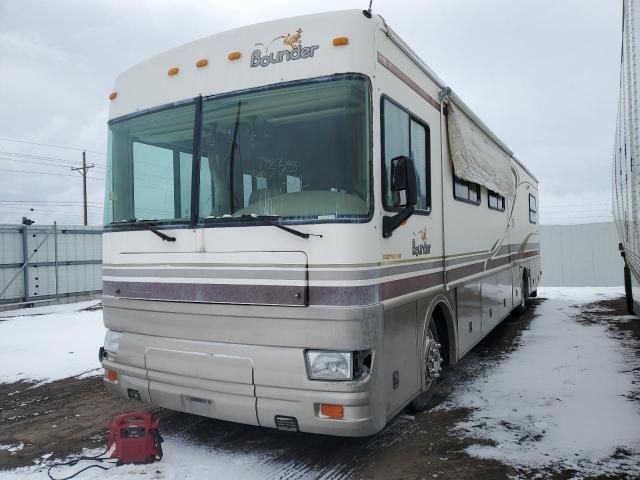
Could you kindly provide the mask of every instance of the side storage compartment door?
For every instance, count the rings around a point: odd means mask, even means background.
[[[511,274],[511,269],[506,269],[498,273],[498,283],[499,303],[498,308],[499,312],[499,316],[501,320],[507,317],[513,308]]]
[[[417,334],[418,330],[416,314],[416,302],[411,302],[400,307],[384,312],[384,336],[383,359],[382,365],[383,371],[382,379],[386,396],[386,411],[387,417],[392,414],[415,394],[419,388],[419,376],[416,359],[419,341]]]
[[[498,281],[498,275],[490,275],[482,279],[482,336],[484,336],[490,332],[499,322],[499,304]]]
[[[456,293],[458,329],[458,347],[460,355],[464,355],[481,337],[482,331],[482,285],[480,279],[457,288]]]

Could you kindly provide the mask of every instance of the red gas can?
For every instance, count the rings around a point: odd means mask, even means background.
[[[108,437],[106,446],[108,451],[115,443],[115,449],[109,458],[117,458],[117,464],[141,464],[152,463],[161,459],[163,454],[161,444],[163,440],[159,432],[159,420],[152,414],[148,412],[129,412],[116,417],[108,424]]]

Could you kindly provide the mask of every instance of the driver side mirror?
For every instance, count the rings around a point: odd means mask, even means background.
[[[394,206],[404,206],[404,209],[399,212],[394,216],[390,217],[387,216],[383,217],[383,238],[389,238],[395,230],[414,213],[416,202],[417,204],[417,180],[415,168],[413,160],[409,157],[405,156],[399,156],[392,159],[391,164],[391,191],[404,196],[404,200]]]
[[[393,192],[404,193],[404,201],[397,204],[394,206],[415,206],[417,202],[417,184],[415,168],[413,161],[410,157],[404,156],[399,156],[392,159],[391,166],[391,189]]]

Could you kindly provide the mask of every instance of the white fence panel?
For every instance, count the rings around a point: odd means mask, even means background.
[[[576,225],[541,225],[541,250],[542,286],[624,286],[623,271],[624,264],[618,250],[619,237],[614,222]]]
[[[26,227],[19,225],[0,226],[0,304],[26,302],[80,294],[100,293],[102,286],[102,267],[101,256],[102,242],[101,227],[68,226],[34,225]]]

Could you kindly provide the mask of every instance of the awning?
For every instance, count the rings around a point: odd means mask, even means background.
[[[514,179],[511,170],[511,163],[510,156],[460,109],[452,102],[448,103],[448,132],[450,149],[455,175],[467,181],[477,183],[503,196],[513,196],[514,190]]]

